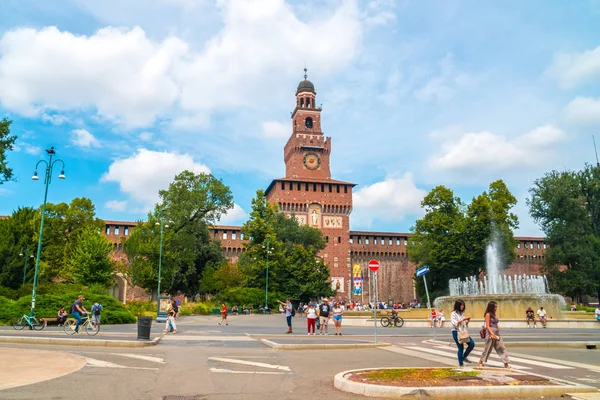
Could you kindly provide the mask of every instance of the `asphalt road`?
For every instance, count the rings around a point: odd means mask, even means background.
[[[456,365],[455,347],[444,345],[451,340],[448,330],[438,331],[434,342],[433,330],[425,328],[380,328],[378,341],[394,344],[384,349],[304,350],[275,350],[262,344],[259,339],[264,338],[280,343],[360,343],[374,341],[373,327],[344,327],[344,336],[307,336],[304,318],[294,318],[294,335],[285,335],[284,319],[280,315],[254,316],[230,316],[230,326],[217,326],[217,317],[189,317],[178,320],[178,334],[165,336],[158,346],[131,349],[119,348],[13,345],[0,345],[0,364],[10,365],[10,361],[2,357],[2,348],[38,348],[56,352],[56,363],[60,363],[62,354],[69,353],[85,358],[87,366],[69,375],[41,382],[0,391],[0,399],[70,399],[81,396],[90,399],[161,399],[167,396],[196,396],[201,399],[236,399],[248,400],[325,398],[330,399],[357,399],[362,397],[340,392],[333,387],[333,375],[348,369],[372,367],[439,367]],[[600,350],[520,347],[509,351],[515,368],[520,371],[538,373],[600,388]],[[503,333],[507,341],[600,341],[600,332],[587,330],[513,329]],[[92,340],[110,337],[135,339],[137,329],[135,325],[105,326],[97,337],[81,334],[77,337]],[[44,335],[67,337],[59,328],[49,327],[40,332],[20,331],[19,335]],[[476,360],[483,343],[478,339],[475,351],[471,358]],[[162,334],[162,325],[153,324],[152,335]],[[13,335],[10,329],[0,328],[0,335]],[[499,361],[492,356],[492,363]]]

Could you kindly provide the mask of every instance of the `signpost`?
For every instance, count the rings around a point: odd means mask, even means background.
[[[434,330],[434,340],[436,337],[436,325],[434,320],[433,322],[433,319],[430,300],[426,280],[425,274],[429,271],[429,267],[425,265],[418,269],[417,268],[416,275],[418,277],[423,276],[424,283],[427,299],[427,305],[429,312],[429,314],[432,319],[432,326]]]
[[[368,267],[371,272],[374,279],[374,306],[375,304],[374,311],[374,331],[375,343],[377,343],[377,309],[378,305],[377,286],[377,272],[381,264],[376,260],[369,260]]]

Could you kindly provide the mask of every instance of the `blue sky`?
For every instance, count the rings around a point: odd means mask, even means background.
[[[235,225],[245,222],[256,188],[266,188],[271,180],[284,175],[283,148],[291,132],[290,112],[305,63],[317,90],[317,104],[323,103],[323,131],[332,138],[332,178],[356,183],[351,229],[406,232],[422,214],[420,200],[434,185],[446,185],[466,201],[482,192],[492,180],[503,178],[519,201],[515,210],[521,220],[519,235],[540,235],[539,230],[527,214],[525,200],[532,181],[551,169],[577,169],[594,160],[591,135],[600,132],[600,1],[555,2],[405,1],[160,0],[91,2],[82,0],[33,1],[3,0],[0,23],[0,114],[13,120],[12,132],[19,136],[16,150],[8,155],[18,181],[0,186],[0,214],[9,214],[19,206],[39,206],[43,195],[42,182],[29,179],[45,148],[53,145],[66,165],[67,181],[53,180],[48,199],[52,202],[70,201],[75,196],[91,197],[101,219],[132,220],[144,217],[162,189],[183,169],[213,173],[232,188],[236,207],[220,222]]]

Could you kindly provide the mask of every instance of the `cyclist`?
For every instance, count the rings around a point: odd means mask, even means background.
[[[84,299],[83,295],[79,295],[77,300],[72,304],[70,311],[71,314],[76,318],[77,322],[75,328],[75,332],[78,333],[78,330],[81,323],[81,318],[82,316],[86,316],[88,312],[85,308],[82,303]]]
[[[96,328],[100,325],[100,315],[103,309],[102,305],[100,305],[97,301],[92,307],[91,311],[92,313],[92,317],[91,321]]]

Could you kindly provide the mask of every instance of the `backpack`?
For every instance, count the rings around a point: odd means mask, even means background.
[[[97,305],[99,306],[93,306],[92,308],[92,312],[94,316],[99,316],[101,311],[101,305]]]
[[[291,309],[291,316],[294,317],[295,317],[296,313],[295,309],[294,308],[293,306]]]
[[[74,301],[70,307],[69,312],[69,314],[73,314],[76,310],[75,306],[75,302]]]

